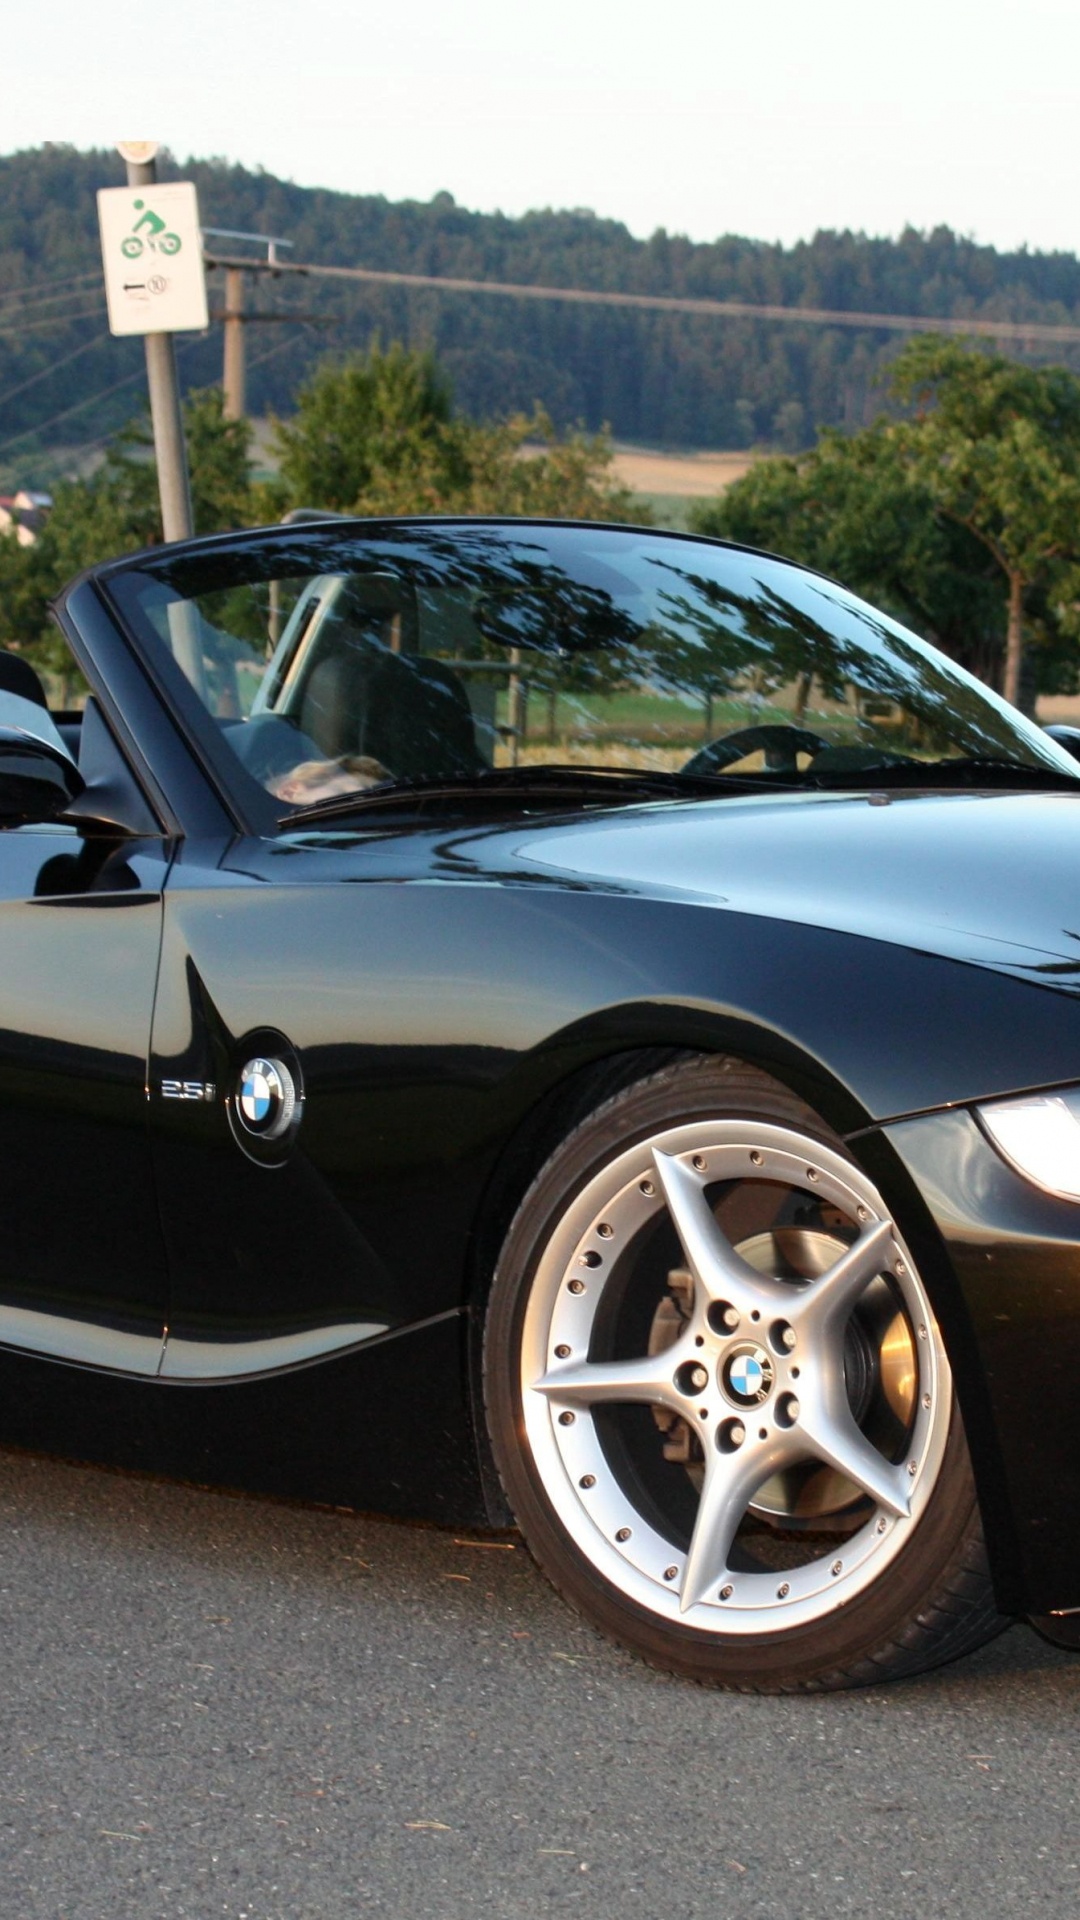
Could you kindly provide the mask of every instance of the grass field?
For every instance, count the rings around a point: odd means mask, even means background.
[[[686,530],[689,509],[698,501],[716,497],[749,469],[757,456],[750,451],[668,451],[615,443],[613,475],[648,504],[658,525]]]

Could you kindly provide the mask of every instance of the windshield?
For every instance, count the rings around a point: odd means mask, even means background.
[[[876,779],[890,770],[929,780],[949,763],[999,763],[1075,776],[1077,767],[1051,740],[949,660],[835,584],[781,561],[699,540],[634,529],[443,522],[268,534],[111,569],[106,584],[148,656],[172,660],[208,717],[223,756],[288,809],[395,787],[489,782],[502,773],[527,786],[529,768],[605,774],[824,784]]]

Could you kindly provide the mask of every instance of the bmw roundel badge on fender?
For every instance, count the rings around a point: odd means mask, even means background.
[[[282,1062],[258,1056],[246,1063],[241,1072],[236,1102],[237,1115],[242,1126],[253,1135],[264,1140],[280,1139],[288,1130],[296,1109],[296,1090],[291,1074]]]
[[[267,1167],[281,1165],[291,1152],[303,1116],[304,1094],[300,1061],[285,1035],[266,1028],[249,1033],[239,1041],[234,1059],[238,1062],[228,1079],[227,1115],[234,1140],[248,1157]]]

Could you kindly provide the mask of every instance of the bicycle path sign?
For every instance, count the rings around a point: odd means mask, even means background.
[[[156,184],[99,190],[97,197],[110,331],[115,335],[201,330],[208,326],[206,286],[196,189],[192,182]]]

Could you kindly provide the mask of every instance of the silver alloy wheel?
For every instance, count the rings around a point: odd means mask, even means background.
[[[908,1541],[932,1494],[944,1458],[952,1405],[951,1374],[922,1283],[879,1193],[852,1162],[816,1140],[765,1121],[718,1119],[673,1126],[616,1155],[579,1192],[543,1248],[531,1287],[522,1330],[520,1386],[529,1447],[547,1499],[581,1553],[620,1593],[660,1618],[716,1634],[760,1634],[819,1621],[869,1586]],[[661,1410],[700,1437],[695,1511],[680,1523],[628,1465],[626,1447],[612,1441],[612,1421],[634,1406]],[[618,1298],[664,1227],[674,1227],[688,1279],[686,1311],[667,1346],[618,1354]],[[840,1250],[813,1279],[762,1272],[737,1250],[744,1237],[724,1231],[724,1197],[735,1194],[744,1218],[786,1210],[828,1222]],[[865,1412],[882,1349],[861,1369],[871,1388],[859,1391],[851,1357],[863,1301],[875,1299],[874,1326],[883,1286],[890,1291],[889,1340],[902,1328],[912,1376],[907,1416],[884,1445]],[[764,1523],[755,1495],[825,1468],[843,1492],[795,1545]],[[760,1264],[760,1233],[750,1235]]]

